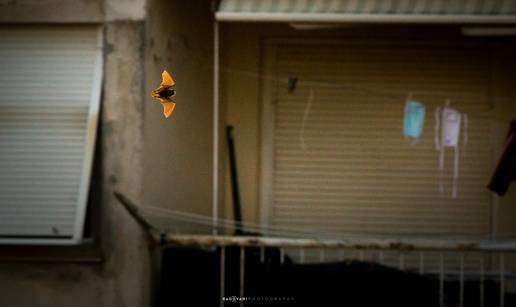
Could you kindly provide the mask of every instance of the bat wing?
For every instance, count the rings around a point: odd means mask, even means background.
[[[164,70],[162,74],[162,81],[161,85],[168,86],[174,86],[175,84],[175,82],[169,73],[165,70]]]
[[[166,118],[170,117],[172,114],[175,108],[175,106],[176,104],[170,100],[160,99],[160,103],[161,103],[164,109],[163,108],[163,113]]]

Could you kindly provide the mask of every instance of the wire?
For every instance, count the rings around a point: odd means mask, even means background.
[[[472,238],[469,236],[459,236],[452,234],[443,234],[439,235],[433,234],[424,234],[418,233],[418,235],[412,237],[404,235],[380,234],[361,235],[353,234],[348,234],[332,232],[320,232],[308,231],[293,227],[264,225],[250,222],[242,222],[241,226],[237,225],[233,220],[219,218],[216,225],[214,225],[211,216],[202,215],[193,213],[170,209],[152,206],[146,206],[141,209],[144,213],[162,218],[169,218],[174,220],[226,230],[232,230],[239,229],[245,231],[255,232],[264,235],[280,237],[284,237],[322,239],[342,239],[363,238],[380,239],[378,238],[393,239],[416,238],[420,239],[424,238],[457,240],[458,239],[467,239],[478,240],[478,237]]]
[[[280,226],[270,226],[252,223],[242,223],[242,226],[231,220],[219,218],[216,225],[218,228],[235,229],[252,231],[257,232],[275,233],[283,235],[300,236],[317,236],[316,234],[298,229]],[[152,214],[159,214],[165,216],[171,217],[176,219],[208,226],[214,225],[211,216],[207,216],[191,213],[157,207],[150,206],[144,208],[143,211]]]
[[[357,86],[351,83],[345,83],[333,82],[325,80],[307,79],[303,79],[299,78],[297,83],[308,87],[323,88],[329,88],[337,90],[359,92],[385,98],[392,100],[400,100],[404,101],[408,92],[416,96],[427,95],[441,96],[440,99],[447,99],[458,95],[470,99],[478,100],[479,98],[478,94],[456,93],[452,91],[443,92],[437,91],[416,91],[411,89],[399,94],[384,91],[380,91],[375,89]],[[226,65],[219,65],[219,73],[229,74],[233,74],[250,77],[265,81],[277,82],[285,85],[285,89],[288,84],[288,77],[277,77],[273,75],[262,72],[258,72],[249,70],[236,69]],[[198,56],[190,62],[198,62],[200,69],[209,70],[207,71],[213,72],[215,66],[206,63],[202,64]],[[486,101],[491,98],[504,99],[516,99],[516,96],[497,96],[489,97],[489,93],[486,92]],[[399,93],[399,90],[394,91]]]

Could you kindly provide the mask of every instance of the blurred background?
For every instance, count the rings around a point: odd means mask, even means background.
[[[223,0],[219,1],[111,0],[0,0],[0,282],[2,306],[181,306],[194,303],[219,306],[265,304],[299,306],[330,303],[330,299],[358,306],[395,305],[402,306],[512,306],[516,289],[516,187],[509,184],[515,176],[514,123],[516,119],[516,1],[356,0]],[[148,94],[159,85],[165,68],[176,79],[176,110],[169,120],[163,117],[161,105]],[[113,192],[118,192],[133,211],[128,212]]]

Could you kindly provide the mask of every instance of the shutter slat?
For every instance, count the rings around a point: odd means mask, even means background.
[[[490,145],[489,72],[488,51],[484,45],[442,41],[405,41],[393,42],[371,41],[343,42],[318,40],[312,43],[308,38],[304,44],[281,43],[275,46],[274,74],[285,80],[289,77],[297,77],[299,81],[295,92],[289,93],[284,83],[278,82],[271,94],[274,102],[272,202],[271,224],[301,228],[323,234],[330,233],[334,236],[374,234],[390,235],[451,236],[468,236],[482,239],[489,231],[489,196],[485,186],[488,177]],[[446,149],[443,177],[444,195],[439,194],[438,154],[434,144],[434,109],[443,106],[446,98],[452,99],[450,106],[469,115],[468,144],[461,156],[457,198],[451,198],[453,167],[453,149]],[[414,99],[426,104],[426,115],[422,138],[414,145],[402,135],[404,103],[410,91]],[[308,108],[310,89],[315,93]]]
[[[92,144],[86,143],[91,139],[90,122],[98,114],[90,114],[91,103],[99,103],[94,99],[97,95],[94,89],[96,81],[95,71],[99,69],[99,31],[97,27],[31,26],[24,27],[3,26],[0,30],[0,113],[0,239],[21,236],[29,238],[48,237],[80,239],[76,236],[84,217],[85,200],[79,196],[89,181],[89,166],[85,158],[92,149]]]

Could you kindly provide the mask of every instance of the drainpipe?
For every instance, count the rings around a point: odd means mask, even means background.
[[[217,234],[218,215],[219,203],[219,116],[219,45],[219,24],[215,19],[213,28],[214,30],[214,52],[213,89],[213,188],[212,211],[213,235]]]

